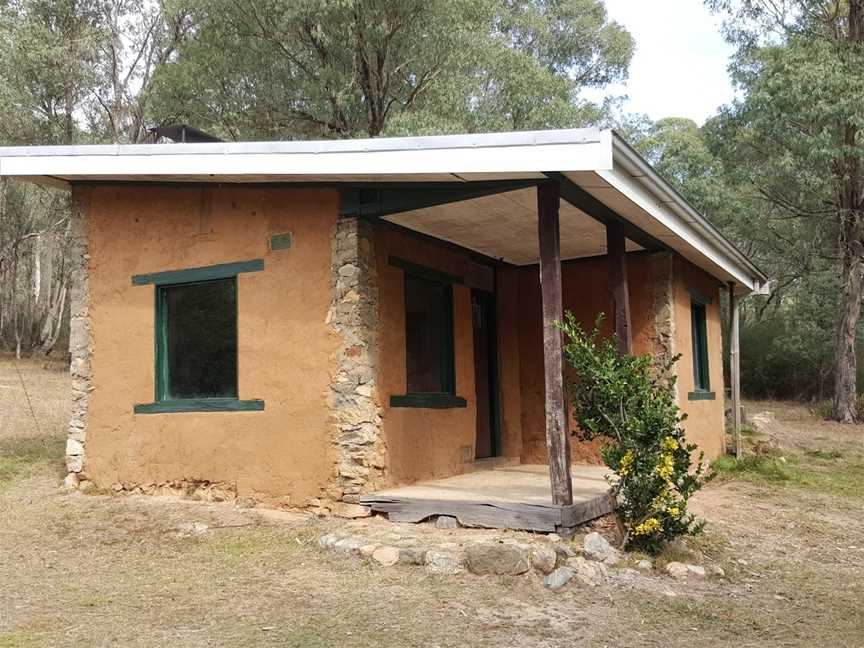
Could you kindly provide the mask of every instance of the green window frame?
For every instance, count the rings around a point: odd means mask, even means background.
[[[402,269],[404,273],[406,355],[406,363],[407,393],[403,395],[392,395],[390,399],[390,407],[401,407],[443,409],[465,407],[467,403],[465,399],[456,395],[453,302],[453,284],[462,282],[461,278],[443,273],[399,259],[391,257],[390,264]],[[436,322],[440,328],[434,332],[435,338],[439,341],[437,374],[438,384],[436,389],[412,390],[409,373],[411,362],[409,351],[411,346],[410,337],[417,334],[412,328],[409,319],[408,305],[412,291],[427,290],[429,294],[439,293],[440,297],[440,308]]]
[[[705,302],[699,299],[691,299],[691,328],[694,381],[694,390],[688,394],[688,400],[714,400],[715,396],[710,387],[709,357],[708,350],[707,325],[707,306]]]
[[[176,398],[172,395],[169,352],[169,321],[168,298],[170,289],[228,282],[232,283],[233,311],[236,336],[238,319],[239,287],[237,277],[240,273],[261,271],[264,267],[263,260],[258,259],[249,261],[132,276],[132,284],[136,286],[154,285],[155,337],[155,377],[154,402],[134,405],[134,414],[180,413],[185,412],[217,412],[260,411],[264,409],[264,401],[259,399],[243,400],[238,397],[239,380],[236,374],[239,358],[235,358],[234,388],[229,390],[231,394],[210,397]],[[233,351],[239,355],[239,349],[235,342]]]

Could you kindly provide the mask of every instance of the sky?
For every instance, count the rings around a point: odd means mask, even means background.
[[[722,105],[731,101],[734,95],[726,69],[733,50],[720,35],[720,21],[704,7],[702,0],[604,0],[610,18],[623,25],[635,38],[636,51],[630,67],[629,80],[624,84],[609,86],[598,93],[591,93],[588,97],[596,100],[610,94],[629,96],[623,108],[628,112],[644,113],[654,120],[670,116],[690,118],[700,125]]]

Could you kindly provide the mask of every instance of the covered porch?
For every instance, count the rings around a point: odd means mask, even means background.
[[[383,490],[361,498],[360,503],[369,507],[375,512],[387,514],[392,522],[418,523],[436,516],[452,516],[464,527],[506,528],[544,532],[571,528],[614,511],[614,502],[609,493],[609,485],[605,478],[609,471],[603,467],[580,464],[571,467],[572,503],[566,506],[553,503],[549,467],[538,463],[517,465],[499,465],[452,477]]]

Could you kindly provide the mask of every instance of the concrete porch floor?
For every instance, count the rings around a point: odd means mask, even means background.
[[[456,517],[462,525],[495,528],[509,528],[550,532],[573,527],[611,512],[615,506],[608,494],[609,486],[603,476],[609,472],[604,466],[572,465],[573,505],[568,507],[555,506],[552,502],[548,469],[547,465],[507,465],[437,480],[433,480],[377,492],[361,498],[361,503],[371,507],[375,512],[387,513],[391,521],[420,522],[431,517],[445,515]]]

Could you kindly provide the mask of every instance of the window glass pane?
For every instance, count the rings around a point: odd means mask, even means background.
[[[167,386],[167,398],[182,399],[216,397],[237,397],[237,351],[236,278],[192,284],[161,287],[166,340]]]
[[[704,305],[696,302],[691,302],[693,351],[694,379],[695,389],[709,390],[708,369],[707,336],[706,323],[706,313]]]
[[[452,318],[450,296],[451,286],[412,276],[406,274],[406,345],[407,389],[408,393],[438,393],[451,391],[452,351],[450,340],[452,325]]]

